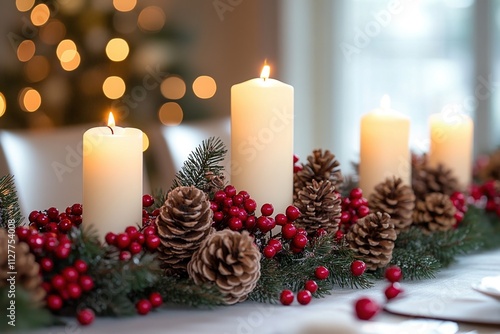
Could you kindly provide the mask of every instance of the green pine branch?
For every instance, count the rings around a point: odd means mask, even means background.
[[[222,304],[223,299],[219,289],[213,284],[196,285],[193,281],[187,278],[180,278],[169,276],[162,276],[155,288],[162,295],[165,305],[173,304],[194,307],[211,307]]]
[[[272,303],[276,303],[282,290],[287,289],[294,291],[298,291],[304,288],[304,283],[310,279],[314,279],[318,284],[318,291],[313,295],[316,297],[322,297],[331,293],[331,290],[336,287],[368,288],[372,286],[371,275],[353,276],[350,270],[350,265],[355,258],[353,253],[345,244],[336,242],[334,235],[328,235],[317,239],[300,254],[293,254],[289,249],[288,245],[284,245],[284,250],[272,259],[263,258],[261,261],[261,276],[256,287],[249,296],[249,300]],[[324,266],[330,270],[330,276],[325,280],[317,280],[314,276],[314,271],[319,266]]]
[[[206,177],[207,172],[210,172],[217,176],[221,175],[224,167],[220,164],[224,159],[227,150],[221,138],[211,137],[209,139],[205,140],[192,152],[191,152],[180,171],[177,172],[171,188],[171,190],[179,186],[194,186],[202,190],[205,190],[209,180]]]
[[[8,228],[8,224],[9,220],[13,220],[16,227],[20,225],[23,219],[20,208],[17,194],[14,181],[14,176],[10,175],[5,175],[0,178],[0,227],[4,228]]]

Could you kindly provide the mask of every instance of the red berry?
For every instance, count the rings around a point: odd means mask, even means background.
[[[380,309],[380,306],[374,301],[368,298],[361,298],[356,301],[355,305],[355,309],[357,317],[362,320],[368,320],[370,319],[378,313]]]
[[[154,292],[149,295],[149,300],[152,306],[155,307],[159,307],[163,302],[163,300],[161,294],[157,292]]]
[[[228,211],[229,215],[234,217],[239,215],[240,211],[239,207],[238,207],[234,205],[230,207]]]
[[[256,217],[254,216],[248,216],[244,223],[246,229],[248,230],[252,230],[256,225]]]
[[[39,263],[43,271],[48,272],[52,271],[52,270],[54,267],[54,263],[51,258],[42,258]]]
[[[261,208],[261,212],[263,216],[271,216],[273,214],[274,210],[274,208],[272,204],[266,203],[267,204],[263,204]]]
[[[360,260],[356,260],[352,262],[350,267],[351,271],[351,273],[355,276],[360,276],[364,273],[366,269],[366,263]]]
[[[361,205],[357,210],[357,216],[360,218],[367,216],[370,212],[370,210],[367,206],[363,205]]]
[[[63,304],[62,298],[58,295],[56,295],[52,294],[47,296],[47,305],[49,309],[54,310],[60,310]]]
[[[45,214],[41,213],[37,216],[36,221],[36,223],[39,227],[47,225],[50,221],[49,217]]]
[[[60,259],[65,259],[69,257],[71,250],[71,248],[66,247],[65,244],[59,244],[55,249],[54,253],[57,258]]]
[[[306,245],[308,240],[307,237],[302,234],[296,234],[293,239],[292,241],[292,245],[297,248],[301,248],[301,249],[305,248]]]
[[[79,226],[81,225],[83,220],[81,216],[78,216],[72,215],[70,218],[74,226]]]
[[[297,293],[297,300],[301,305],[305,305],[309,304],[312,298],[312,295],[310,291],[306,290],[302,290]]]
[[[144,196],[143,194],[142,203],[143,207],[149,207],[154,204],[154,199],[151,195],[147,194],[145,194]]]
[[[273,258],[276,254],[277,253],[276,248],[270,245],[268,245],[264,247],[263,251],[263,255],[267,258]]]
[[[253,213],[256,209],[257,208],[257,204],[256,201],[250,198],[249,198],[244,201],[244,206],[245,210],[249,213]]]
[[[224,218],[224,213],[221,211],[216,211],[215,213],[214,211],[213,218],[215,222],[219,222],[223,220]]]
[[[108,232],[105,236],[105,240],[108,245],[114,245],[116,241],[116,234],[112,232]]]
[[[119,259],[122,261],[126,261],[130,260],[132,256],[130,252],[128,251],[121,251],[119,255]]]
[[[299,161],[299,157],[295,154],[293,156],[293,162],[294,164],[298,162]]]
[[[152,307],[152,305],[150,301],[146,299],[142,299],[137,302],[136,307],[137,313],[141,315],[145,315],[151,311]]]
[[[391,284],[385,289],[384,293],[388,301],[389,300],[390,300],[397,297],[402,291],[402,290],[400,287],[399,283],[396,282]]]
[[[357,199],[352,199],[351,202],[350,207],[354,209],[358,209],[360,207],[364,204],[361,198],[355,198]]]
[[[160,237],[156,235],[148,235],[148,237],[146,239],[146,246],[147,246],[149,250],[154,250],[158,248],[159,245],[160,247],[161,242]]]
[[[292,291],[290,290],[283,290],[280,295],[280,301],[282,304],[283,305],[291,305],[294,299],[294,295]]]
[[[221,203],[222,203],[227,196],[225,192],[222,190],[218,190],[214,195],[214,201]]]
[[[297,233],[297,228],[291,223],[287,223],[286,225],[282,226],[282,230],[281,231],[284,239],[292,239]]]
[[[322,237],[327,235],[328,234],[326,230],[324,228],[320,228],[316,230],[316,235],[314,236],[318,237]]]
[[[275,216],[275,220],[276,224],[282,226],[288,223],[288,219],[285,214],[280,213]]]
[[[223,201],[223,206],[226,208],[228,208],[232,206],[233,205],[233,201],[232,198],[228,197],[226,197]]]
[[[135,241],[131,243],[128,248],[130,252],[132,255],[140,253],[142,250],[142,246],[137,242]]]
[[[314,293],[318,290],[318,284],[313,280],[307,280],[305,284],[305,289],[309,291],[313,294]]]
[[[358,199],[362,197],[363,193],[361,188],[353,188],[350,192],[349,197],[351,200],[354,199]]]
[[[82,310],[78,312],[77,317],[78,322],[83,326],[91,324],[94,320],[95,319],[95,315],[93,311],[91,309],[87,308],[86,309],[82,309]]]
[[[125,230],[125,233],[127,233],[131,239],[135,239],[136,235],[139,233],[136,227],[134,226],[127,226]]]
[[[41,283],[42,288],[48,293],[49,292],[52,290],[52,286],[51,283],[45,281]]]
[[[233,204],[239,206],[243,204],[245,199],[242,195],[238,194],[233,197]]]
[[[303,228],[298,228],[297,230],[297,234],[299,234],[303,235],[307,237],[308,235],[307,231]]]
[[[28,237],[30,235],[30,231],[29,229],[25,227],[20,226],[16,228],[16,234],[18,237],[20,241],[25,241]]]
[[[237,191],[235,187],[231,185],[227,185],[224,189],[225,192],[227,196],[232,197],[236,195],[237,193]]]
[[[228,221],[228,226],[231,230],[236,231],[240,231],[243,227],[243,223],[240,218],[235,217],[231,217]]]
[[[318,266],[315,270],[315,274],[314,272],[316,278],[322,280],[327,279],[329,275],[329,271],[326,267],[322,266]]]
[[[261,230],[264,233],[266,233],[273,229],[276,225],[274,219],[271,218],[266,216],[260,216],[257,220],[256,224],[257,228]]]
[[[130,244],[130,236],[126,233],[121,233],[116,236],[116,238],[115,243],[118,248],[122,249],[122,250],[127,248]]]
[[[289,220],[294,221],[300,216],[300,210],[296,207],[292,205],[291,205],[286,208],[286,215]]]
[[[290,250],[295,254],[301,253],[304,249],[305,248],[296,247],[292,245],[291,244]]]
[[[239,195],[241,195],[242,196],[244,200],[249,199],[250,197],[249,193],[247,191],[241,190],[243,191],[239,191],[238,194]]]
[[[66,282],[65,278],[61,275],[59,274],[55,274],[51,279],[51,283],[53,288],[58,290],[62,289],[66,286]]]
[[[78,280],[79,274],[77,270],[73,267],[67,267],[62,270],[62,274],[63,276],[67,282],[75,282]]]
[[[58,219],[59,213],[58,209],[54,207],[49,207],[51,208],[47,209],[47,215],[51,221],[57,221]]]
[[[40,249],[43,247],[44,243],[43,237],[37,234],[34,234],[28,237],[28,244],[32,250],[35,250]]]
[[[66,218],[61,220],[58,225],[58,228],[61,232],[66,233],[70,231],[73,226],[73,224],[70,219]]]
[[[141,233],[138,233],[135,238],[135,241],[141,245],[145,243],[146,239],[145,235]]]
[[[80,285],[76,283],[69,283],[66,289],[67,292],[70,298],[75,299],[76,299],[80,298],[82,293],[82,289]]]
[[[341,214],[340,218],[340,222],[343,224],[349,223],[351,218],[351,216],[349,212],[345,211],[344,210]]]
[[[462,221],[464,217],[464,214],[460,211],[456,211],[454,215],[454,217],[457,223],[463,222]]]
[[[399,282],[400,281],[402,277],[402,273],[401,269],[397,266],[390,266],[392,267],[388,267],[385,271],[385,278],[389,281],[393,283],[395,282]]]
[[[46,227],[46,231],[56,233],[60,232],[59,231],[58,224],[55,222],[50,222]]]
[[[31,211],[28,218],[30,223],[35,223],[37,219],[37,218],[41,213],[38,211]]]
[[[82,275],[79,280],[79,283],[83,291],[87,291],[85,292],[92,290],[94,287],[94,282],[92,278],[88,275]]]
[[[71,208],[71,214],[79,216],[82,215],[83,211],[83,208],[81,204],[73,204]]]
[[[147,226],[143,231],[143,235],[147,237],[147,236],[152,235],[156,235],[156,230],[154,226]]]
[[[281,242],[277,239],[271,239],[268,241],[268,245],[274,247],[276,250],[278,252],[282,250],[282,246]]]

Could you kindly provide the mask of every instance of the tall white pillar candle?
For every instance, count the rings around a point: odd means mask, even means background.
[[[463,113],[457,112],[452,109],[446,109],[440,113],[431,115],[429,119],[430,135],[429,166],[435,167],[441,164],[452,170],[453,175],[457,178],[460,187],[462,191],[466,190],[471,181],[472,175],[473,143],[473,122],[471,118]]]
[[[385,95],[381,101],[381,107],[371,111],[363,116],[361,120],[361,129],[359,179],[359,184],[366,199],[373,192],[376,185],[382,182],[388,177],[396,176],[401,178],[405,184],[411,185],[411,176],[409,140],[410,121],[409,118],[401,113],[391,109],[389,96]]]
[[[84,133],[83,140],[84,144],[83,155],[83,223],[89,225],[93,225],[97,230],[102,240],[107,232],[112,232],[116,233],[123,232],[126,226],[142,223],[142,205],[143,157],[142,152],[143,134],[140,129],[116,127],[111,113],[108,127],[97,127],[89,129]]]
[[[285,212],[287,206],[293,203],[293,107],[294,91],[292,86],[269,78],[269,68],[266,64],[260,78],[252,79],[232,86],[231,91],[231,184],[235,186],[237,190],[246,190],[259,206],[268,203],[273,204],[276,213]]]

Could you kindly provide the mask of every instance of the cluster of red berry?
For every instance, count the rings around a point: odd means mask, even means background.
[[[370,212],[367,199],[363,197],[362,188],[353,188],[350,192],[348,197],[343,197],[342,200],[341,206],[340,229],[341,233],[345,233],[349,231],[352,225],[356,223],[358,219],[367,216]],[[339,232],[336,237],[340,238],[342,236]]]
[[[146,209],[154,204],[154,200],[152,196],[148,195],[143,195],[143,219],[142,226],[139,230],[136,226],[130,226],[126,227],[124,232],[116,234],[117,233],[109,232],[105,235],[105,240],[107,244],[117,247],[120,250],[119,259],[123,261],[127,261],[131,259],[133,255],[137,254],[145,250],[153,252],[157,249],[161,242],[161,241],[157,233],[156,225],[153,223],[159,213],[158,209],[153,210],[151,214]]]
[[[67,207],[65,211],[60,213],[57,208],[53,207],[43,211],[33,211],[30,213],[28,218],[31,226],[35,226],[39,231],[44,232],[64,233],[68,233],[73,226],[79,227],[82,222],[82,204],[74,204],[70,207]]]
[[[403,291],[400,286],[399,282],[402,278],[402,273],[401,269],[397,266],[391,266],[386,269],[385,274],[385,278],[389,281],[389,285],[384,291],[385,296],[387,301],[397,297]],[[381,309],[380,304],[370,298],[366,297],[362,297],[355,302],[355,309],[356,315],[359,319],[364,320],[368,320],[374,317]]]
[[[71,255],[72,247],[72,242],[66,234],[73,226],[80,226],[81,220],[82,208],[80,204],[75,204],[63,213],[59,213],[54,207],[44,211],[32,211],[29,217],[30,227],[20,226],[15,230],[19,240],[27,243],[40,266],[43,279],[42,286],[47,292],[46,301],[47,307],[53,311],[58,311],[67,303],[76,302],[81,298],[83,293],[91,291],[94,287],[94,279],[87,273],[88,265],[83,259],[77,259],[70,263],[66,261]],[[89,309],[82,309],[77,314],[78,321],[83,325],[90,324],[95,317],[93,311]]]
[[[451,200],[456,210],[454,217],[456,221],[455,227],[457,227],[462,221],[468,209],[468,208],[465,195],[461,192],[458,192],[458,191],[453,193],[450,197]]]
[[[300,160],[298,156],[294,154],[293,157],[293,172],[296,173],[302,170],[303,168],[302,164],[299,163],[299,159]]]
[[[500,218],[500,186],[499,181],[491,180],[481,185],[473,185],[471,189],[470,194],[475,204],[485,208],[485,210],[489,212],[494,212]]]
[[[304,289],[297,292],[297,299],[298,303],[302,305],[306,305],[310,303],[312,299],[312,295],[318,290],[318,285],[316,281],[311,279],[306,281],[304,285]],[[281,292],[280,297],[280,302],[284,305],[291,305],[294,300],[294,292],[288,289],[286,289]],[[329,270],[324,266],[320,266],[315,269],[314,275],[316,279],[320,280],[324,280],[328,278],[329,274]]]
[[[149,296],[149,298],[147,299],[143,299],[139,300],[136,304],[136,309],[137,313],[141,315],[145,315],[149,313],[153,308],[159,307],[163,303],[163,299],[160,293],[156,292],[152,292]]]

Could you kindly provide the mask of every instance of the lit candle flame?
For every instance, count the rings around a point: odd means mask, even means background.
[[[116,126],[114,117],[112,113],[113,112],[110,112],[108,118],[108,127],[112,127]]]
[[[270,74],[270,66],[268,65],[264,65],[264,66],[261,73],[260,78],[262,78],[264,81],[268,79]]]
[[[391,101],[389,95],[385,94],[382,98],[380,104],[381,108],[387,110],[391,108]]]

